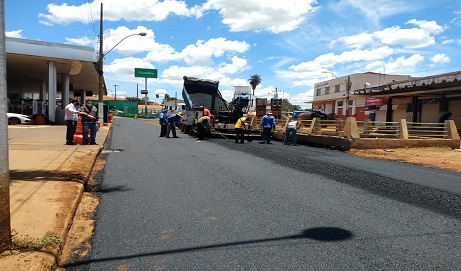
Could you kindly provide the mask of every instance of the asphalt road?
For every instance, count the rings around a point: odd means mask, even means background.
[[[113,126],[110,148],[123,150],[108,154],[91,256],[77,266],[83,270],[458,270],[461,265],[461,174],[394,162],[357,157],[342,152],[304,146],[285,146],[277,142],[270,146],[256,143],[236,144],[231,140],[215,139],[200,141],[179,133],[179,139],[159,138],[160,128],[154,124],[156,120],[137,120],[116,118]]]

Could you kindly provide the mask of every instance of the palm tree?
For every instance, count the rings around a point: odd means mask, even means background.
[[[253,93],[253,97],[254,95],[254,91],[255,89],[261,82],[262,81],[260,75],[256,74],[252,75],[251,75],[250,79],[248,79],[249,82],[252,87]]]

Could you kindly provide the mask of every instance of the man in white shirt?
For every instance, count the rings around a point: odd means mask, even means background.
[[[285,135],[284,140],[284,145],[287,145],[291,134],[292,145],[294,146],[298,145],[296,143],[297,130],[298,122],[290,117],[289,121],[286,127]]]
[[[74,141],[73,143],[73,138],[75,133],[78,119],[78,115],[79,111],[77,108],[79,106],[79,102],[77,99],[73,99],[65,108],[65,115],[64,119],[67,127],[66,138],[66,145],[75,145]]]

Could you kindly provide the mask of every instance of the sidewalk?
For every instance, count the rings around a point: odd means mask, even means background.
[[[100,145],[65,145],[66,126],[48,126],[18,125],[8,127],[9,160],[10,180],[10,201],[11,223],[12,232],[17,236],[39,239],[48,234],[60,236],[61,240],[65,241],[68,230],[83,193],[84,185],[90,174],[95,160],[103,146],[111,126],[101,126],[97,135],[96,142]],[[56,261],[60,253],[60,248],[55,248],[40,251],[18,252],[8,252],[0,257],[0,270],[49,270],[56,265]]]

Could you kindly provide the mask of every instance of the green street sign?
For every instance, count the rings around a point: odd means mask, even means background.
[[[135,77],[152,78],[157,78],[157,69],[151,69],[135,68]]]

